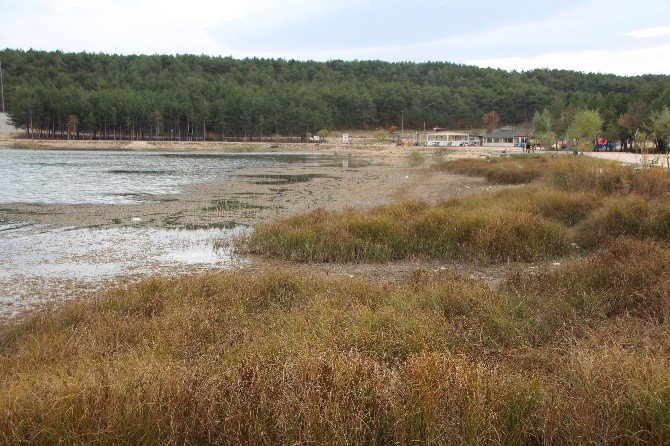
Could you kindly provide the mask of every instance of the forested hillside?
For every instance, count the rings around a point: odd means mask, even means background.
[[[497,111],[501,124],[529,122],[535,112],[548,108],[558,123],[564,113],[581,108],[599,110],[604,120],[604,128],[614,129],[620,117],[635,104],[644,103],[648,111],[661,110],[670,103],[670,76],[625,77],[554,70],[535,70],[522,73],[437,62],[423,63],[390,63],[378,61],[344,61],[316,62],[181,55],[123,56],[115,55],[12,50],[7,49],[0,52],[10,116],[16,125],[51,136],[63,135],[66,131],[98,138],[176,138],[200,137],[205,129],[213,136],[304,135],[322,128],[335,129],[372,128],[399,125],[402,110],[406,129],[424,126],[480,127],[485,112]]]

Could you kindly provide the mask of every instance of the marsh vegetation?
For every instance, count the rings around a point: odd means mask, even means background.
[[[113,290],[92,301],[68,303],[51,312],[34,314],[0,326],[0,439],[6,443],[185,444],[665,444],[670,437],[670,326],[668,177],[661,171],[637,169],[575,157],[461,161],[438,167],[516,186],[493,192],[431,204],[416,202],[400,203],[368,210],[316,211],[258,226],[248,241],[248,248],[269,256],[307,262],[383,262],[394,259],[425,258],[493,264],[515,260],[533,263],[533,269],[510,267],[496,287],[447,271],[417,271],[395,282],[297,273],[290,262],[281,270],[216,273],[174,278],[156,277],[126,289]],[[536,172],[516,176],[516,170]]]

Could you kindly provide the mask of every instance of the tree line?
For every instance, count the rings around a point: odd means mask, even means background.
[[[4,49],[0,52],[11,121],[29,133],[49,137],[149,139],[246,138],[276,135],[302,136],[323,129],[366,129],[399,126],[402,113],[406,128],[433,127],[480,128],[484,115],[493,111],[500,116],[500,124],[517,124],[531,121],[536,113],[546,109],[552,115],[553,132],[560,133],[580,109],[598,110],[603,120],[603,131],[622,136],[626,127],[622,116],[646,119],[670,105],[670,77],[654,75],[631,77],[552,70],[513,72],[440,62],[426,63],[336,60],[327,62],[178,55],[116,55]]]

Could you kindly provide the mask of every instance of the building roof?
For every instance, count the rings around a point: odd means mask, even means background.
[[[468,133],[457,132],[443,131],[436,131],[428,133],[428,136],[441,135],[453,135],[466,136],[470,136],[470,134]]]
[[[491,133],[486,135],[485,137],[490,138],[506,138],[523,137],[527,137],[527,132],[523,130],[518,130],[512,127],[503,127],[505,128],[496,129]]]

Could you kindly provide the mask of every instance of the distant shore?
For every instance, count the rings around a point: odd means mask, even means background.
[[[523,148],[502,146],[442,148],[430,147],[398,146],[392,143],[385,143],[368,140],[355,141],[350,144],[342,144],[339,134],[323,143],[291,143],[196,141],[142,141],[112,140],[63,140],[41,139],[18,139],[9,134],[0,134],[0,148],[39,150],[66,150],[99,151],[111,150],[128,151],[205,151],[227,153],[302,153],[332,155],[343,155],[381,160],[394,163],[400,162],[416,150],[428,157],[440,157],[448,154],[450,158],[473,158],[523,153]],[[642,164],[643,155],[625,152],[591,152],[586,154],[597,158],[617,161],[627,164]],[[662,167],[667,167],[667,155],[648,155],[647,161]]]
[[[279,143],[257,142],[185,141],[72,140],[28,139],[20,139],[0,135],[0,148],[40,150],[67,150],[98,151],[109,150],[134,151],[203,151],[229,153],[302,153],[332,155],[344,155],[382,160],[395,163],[407,158],[412,152],[418,150],[427,157],[439,157],[447,154],[451,157],[472,157],[495,156],[504,153],[522,153],[522,148],[488,147],[438,148],[432,147],[402,146],[370,140],[355,141],[350,144],[343,144],[340,137],[329,138],[325,143]]]

